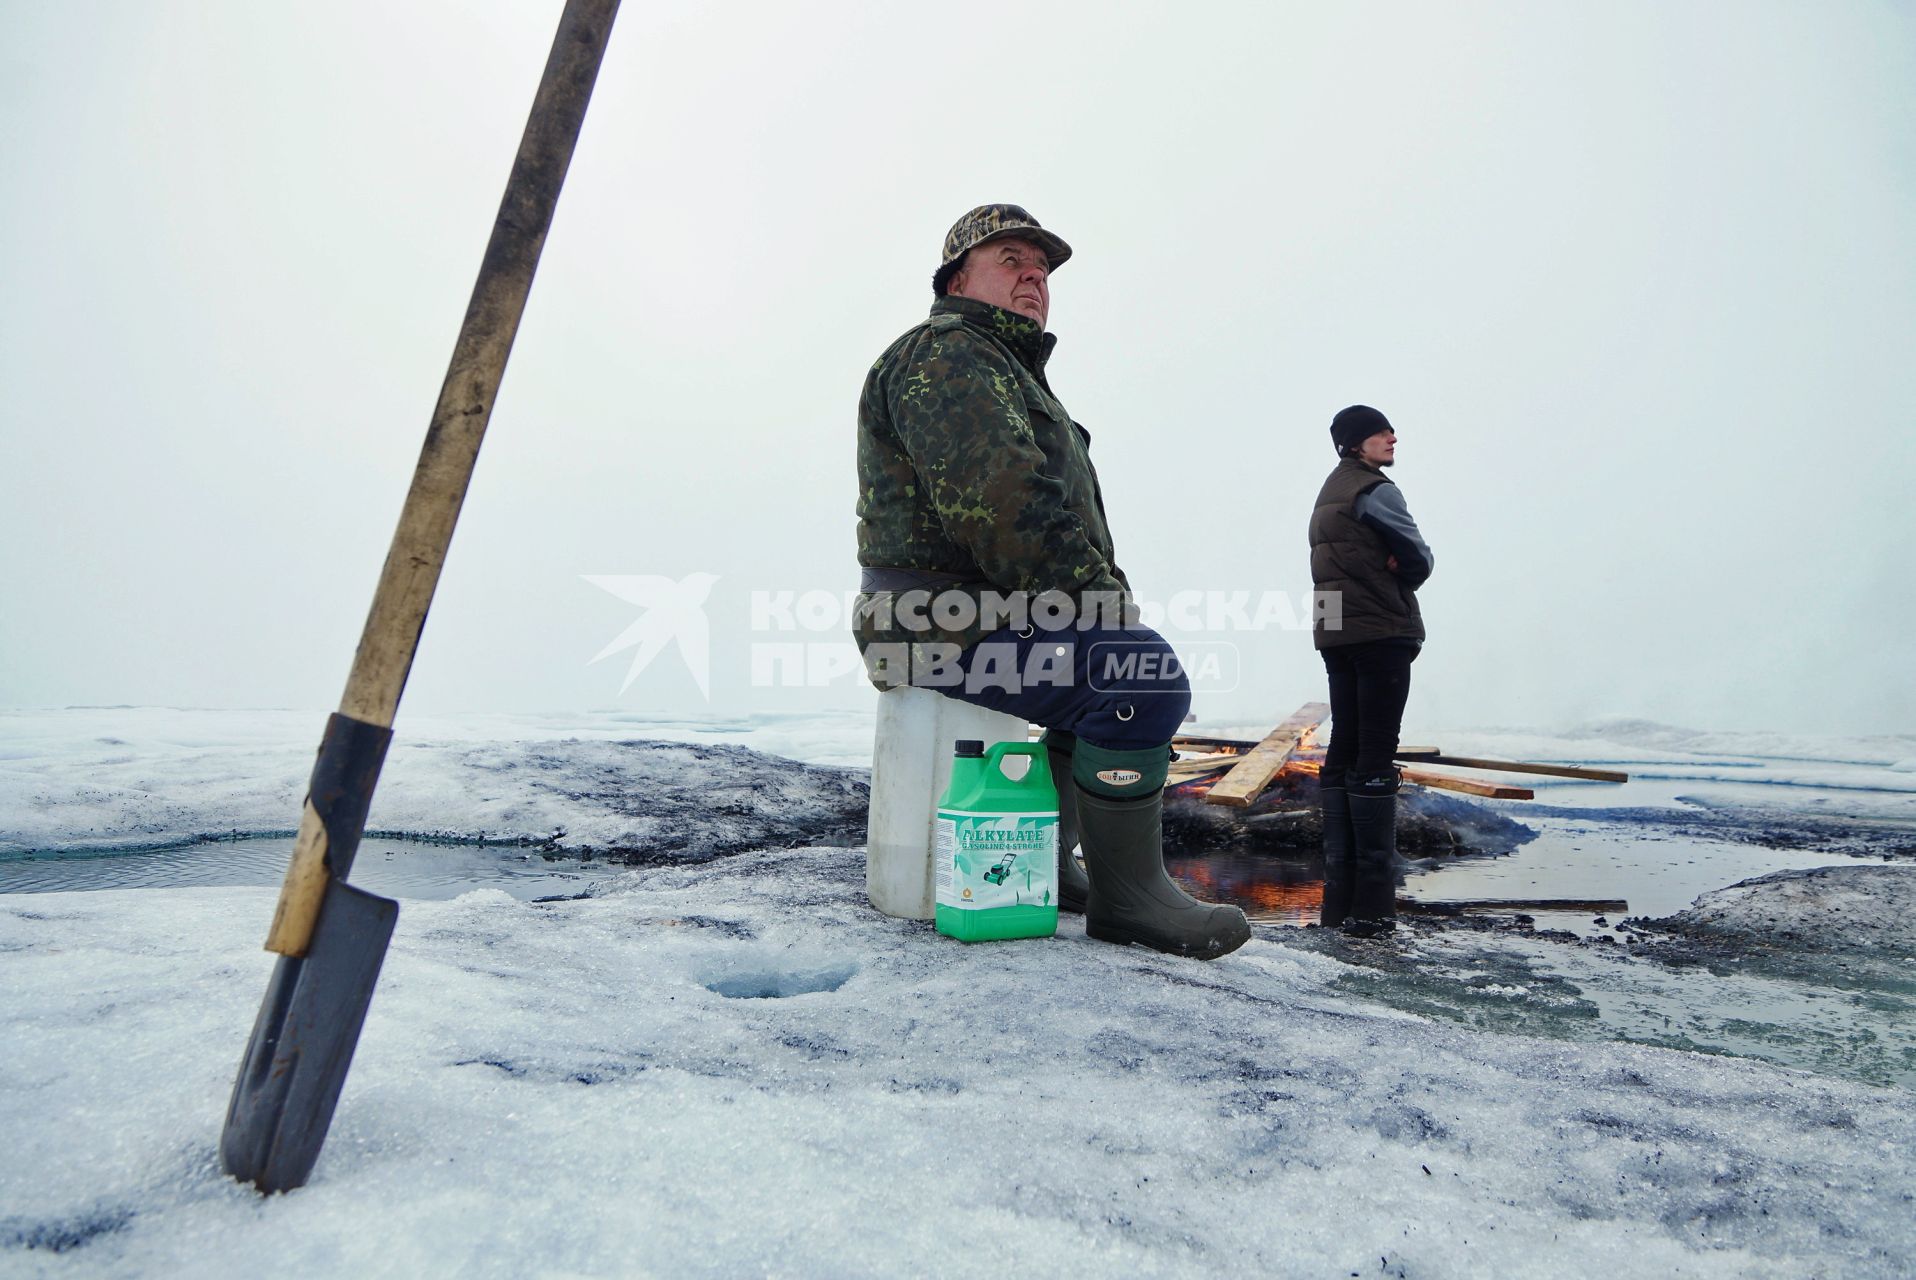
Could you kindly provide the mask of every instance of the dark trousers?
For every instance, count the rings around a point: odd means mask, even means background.
[[[1333,727],[1320,774],[1325,785],[1337,786],[1342,778],[1353,791],[1389,794],[1397,789],[1393,759],[1398,748],[1402,717],[1410,685],[1410,669],[1420,650],[1410,641],[1381,640],[1328,647],[1320,651],[1327,671]]]
[[[937,684],[914,677],[913,684],[925,684],[948,696],[1071,733],[1086,742],[1110,750],[1141,750],[1165,745],[1177,734],[1190,707],[1189,679],[1168,642],[1151,629],[1139,626],[1049,630],[1031,626],[1019,631],[1006,628],[989,635],[962,653],[958,663],[964,677]]]

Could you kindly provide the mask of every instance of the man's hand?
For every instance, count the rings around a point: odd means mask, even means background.
[[[1393,573],[1400,571],[1400,565],[1397,557],[1393,554],[1387,557],[1386,568]]]

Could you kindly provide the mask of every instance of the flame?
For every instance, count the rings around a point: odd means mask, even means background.
[[[1172,783],[1167,786],[1167,792],[1181,797],[1194,798],[1201,798],[1208,794],[1217,781],[1222,777],[1224,773],[1220,772],[1215,774],[1204,775],[1200,777]]]

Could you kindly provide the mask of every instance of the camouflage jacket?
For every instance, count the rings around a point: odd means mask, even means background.
[[[858,415],[858,556],[862,566],[921,570],[952,579],[975,600],[982,591],[1119,595],[1129,588],[1118,568],[1085,429],[1074,422],[1051,392],[1043,370],[1056,340],[1034,321],[976,300],[947,296],[935,301],[929,318],[896,340],[874,364],[864,384]],[[970,645],[988,631],[983,625],[900,631],[883,592],[862,592],[853,628],[862,651],[879,639]]]

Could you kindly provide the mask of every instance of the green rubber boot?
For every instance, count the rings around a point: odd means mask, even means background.
[[[1057,788],[1059,805],[1058,842],[1058,863],[1059,909],[1064,912],[1083,914],[1089,893],[1089,881],[1076,853],[1080,840],[1076,788],[1072,780],[1073,758],[1076,746],[1075,736],[1067,731],[1047,729],[1044,735],[1051,775]]]
[[[1235,950],[1248,941],[1251,931],[1244,913],[1236,907],[1203,903],[1189,896],[1166,874],[1162,854],[1162,789],[1144,798],[1113,800],[1079,786],[1077,800],[1090,889],[1086,912],[1087,936],[1118,944],[1136,943],[1161,952],[1211,960]]]

